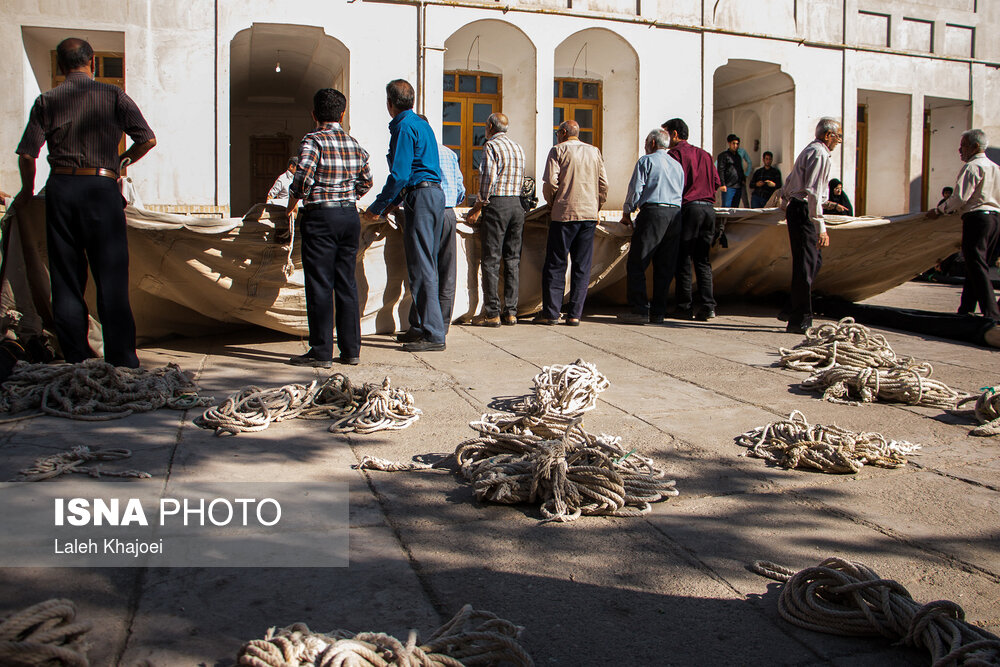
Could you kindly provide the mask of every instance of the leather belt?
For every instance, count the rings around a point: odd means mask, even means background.
[[[83,167],[55,167],[51,169],[51,173],[59,175],[101,176],[117,180],[120,176],[115,172],[106,168]]]
[[[640,207],[641,209],[650,208],[648,207],[657,208],[678,208],[678,206],[674,204],[662,203],[657,203],[647,202]]]
[[[326,202],[318,202],[305,204],[303,208],[306,211],[328,208],[356,208],[356,202],[352,201],[328,201]]]
[[[714,207],[714,202],[706,201],[702,201],[692,201],[684,203],[683,206],[697,205],[698,206],[710,206]]]
[[[439,182],[423,181],[410,186],[405,187],[403,191],[405,195],[414,190],[432,187],[441,189],[441,185]]]

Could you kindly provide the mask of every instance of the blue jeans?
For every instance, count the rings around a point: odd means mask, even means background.
[[[439,185],[411,190],[403,198],[405,217],[403,236],[410,290],[420,327],[424,333],[424,339],[434,343],[444,343],[446,332],[441,305],[439,259],[445,224],[445,196]]]
[[[729,186],[726,191],[721,193],[721,206],[724,208],[738,207],[740,202],[742,190],[742,186]]]

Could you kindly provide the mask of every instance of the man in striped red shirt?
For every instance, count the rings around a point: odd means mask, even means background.
[[[483,148],[478,199],[465,218],[474,225],[482,214],[482,284],[484,305],[482,314],[473,320],[474,324],[493,327],[516,324],[519,284],[519,268],[525,212],[520,201],[525,161],[523,149],[507,135],[509,120],[503,113],[495,113],[489,116],[486,125],[487,141]],[[501,256],[504,264],[504,296],[502,304],[498,295],[498,286]]]
[[[26,204],[33,196],[37,157],[44,142],[48,147],[51,171],[46,186],[46,229],[54,325],[64,359],[73,364],[94,356],[88,341],[89,317],[84,295],[88,263],[96,281],[98,313],[102,326],[105,360],[113,365],[138,368],[135,324],[129,300],[128,249],[124,205],[118,183],[121,166],[136,162],[156,144],[155,137],[135,103],[119,87],[94,81],[95,62],[93,49],[85,40],[69,37],[57,46],[57,63],[66,78],[63,83],[38,97],[30,113],[28,124],[17,150],[22,187],[14,206]],[[133,140],[133,145],[120,156],[117,148],[124,132]]]
[[[312,114],[317,128],[304,137],[299,149],[298,166],[289,189],[287,212],[290,221],[300,201],[304,201],[303,213],[299,216],[310,350],[288,360],[291,365],[329,368],[332,361],[334,312],[336,316],[336,336],[340,364],[358,365],[361,345],[359,302],[355,274],[360,232],[360,220],[356,201],[371,189],[373,182],[368,162],[369,154],[340,125],[348,102],[341,91],[325,88],[315,93]]]

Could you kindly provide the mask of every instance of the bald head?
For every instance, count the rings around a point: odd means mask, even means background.
[[[564,141],[570,138],[579,137],[580,131],[580,126],[575,120],[568,120],[561,123],[558,129],[558,133],[561,138],[560,141]]]
[[[91,46],[87,41],[77,38],[68,38],[60,42],[57,48],[57,63],[60,70],[64,75],[72,71],[88,68],[94,56],[94,52]]]
[[[502,133],[508,131],[509,123],[508,117],[502,113],[492,113],[487,120],[487,129],[490,134]]]

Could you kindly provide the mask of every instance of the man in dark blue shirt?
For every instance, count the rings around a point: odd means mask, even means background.
[[[439,297],[439,282],[438,257],[445,224],[444,211],[446,205],[443,191],[437,140],[429,124],[413,112],[414,90],[407,81],[399,79],[387,84],[387,109],[392,119],[389,125],[390,141],[388,157],[390,173],[381,192],[365,214],[368,219],[376,219],[383,216],[398,199],[402,199],[405,216],[403,234],[410,290],[423,338],[403,343],[405,351],[439,351],[445,349],[445,325]]]

